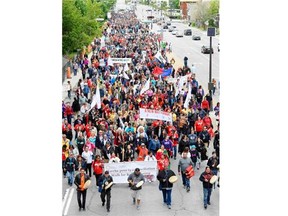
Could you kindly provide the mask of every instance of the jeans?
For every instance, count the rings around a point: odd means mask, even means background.
[[[77,74],[78,69],[77,71],[77,69],[73,69],[74,75],[75,77]]]
[[[182,178],[182,182],[185,187],[186,185],[186,188],[190,188],[190,181],[186,176],[185,171],[183,172],[182,170],[181,174]]]
[[[163,201],[165,203],[168,205],[171,205],[171,201],[172,187],[171,189],[167,189],[166,191],[166,189],[162,189]]]
[[[175,146],[173,146],[173,157],[176,158],[177,154],[177,145]]]
[[[68,180],[68,184],[72,184],[71,185],[73,184],[74,176],[75,171],[67,171],[67,175],[66,173]]]
[[[207,203],[210,203],[210,197],[212,192],[212,188],[203,188],[204,200],[204,205],[207,205]]]
[[[71,90],[68,90],[68,98],[71,99]]]

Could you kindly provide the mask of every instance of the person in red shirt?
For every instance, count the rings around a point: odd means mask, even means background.
[[[157,167],[159,171],[161,171],[165,169],[165,167],[169,167],[169,159],[167,154],[162,154],[160,159],[158,160],[157,161]]]
[[[93,162],[92,163],[93,172],[94,172],[96,180],[96,186],[100,187],[99,186],[99,179],[102,174],[103,174],[103,170],[104,164],[100,157],[100,155],[96,155],[96,156]]]
[[[170,138],[173,134],[173,130],[176,131],[176,129],[172,124],[171,122],[168,122],[168,124],[165,129],[166,129],[168,136],[170,136]]]
[[[201,108],[204,110],[205,110],[206,113],[208,113],[210,109],[209,104],[209,102],[206,97],[205,97],[201,104]]]
[[[200,116],[198,116],[198,118],[195,122],[194,126],[194,130],[197,134],[197,137],[202,130],[203,132],[204,123]]]
[[[179,136],[177,131],[176,129],[172,129],[172,137],[171,135],[172,144],[173,154],[174,160],[176,160],[177,154],[177,148]]]
[[[70,125],[67,120],[68,119],[64,119],[64,122],[62,124],[62,134],[65,134],[67,130],[67,128],[72,129],[71,123]]]
[[[205,117],[203,119],[204,126],[205,126],[209,129],[212,125],[212,121],[210,117],[209,118],[209,113],[206,113]]]
[[[66,117],[68,121],[69,124],[71,124],[72,117],[74,112],[73,111],[72,106],[71,108],[70,102],[67,102],[66,104],[66,108],[64,113],[64,117]]]

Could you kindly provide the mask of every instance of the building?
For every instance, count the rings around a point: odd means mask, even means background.
[[[179,3],[180,3],[181,15],[182,19],[192,20],[191,19],[191,15],[192,11],[196,8],[197,5],[195,5],[199,2],[202,2],[202,0],[180,0]]]

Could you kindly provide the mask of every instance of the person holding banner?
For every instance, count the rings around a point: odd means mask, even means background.
[[[110,212],[111,194],[111,188],[113,184],[113,177],[109,175],[109,171],[107,169],[104,174],[104,175],[101,176],[99,180],[99,190],[101,193],[100,198],[101,196],[102,206],[106,205],[105,204],[105,196],[107,196],[107,202],[106,204],[107,212]]]
[[[89,180],[90,182],[90,176],[85,173],[85,169],[83,168],[81,168],[80,173],[76,175],[74,182],[74,183],[77,187],[77,198],[79,209],[80,212],[82,208],[85,212],[85,207],[87,191],[87,188],[84,187],[85,183]],[[82,203],[81,200],[81,195],[82,197]]]
[[[137,200],[137,204],[136,206],[137,210],[141,210],[140,209],[141,191],[143,183],[145,182],[144,175],[141,173],[139,168],[136,168],[134,172],[129,175],[127,181],[129,182],[129,186],[132,191],[133,205],[135,205]]]

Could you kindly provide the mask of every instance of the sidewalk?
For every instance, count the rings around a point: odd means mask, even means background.
[[[76,76],[74,76],[73,70],[71,67],[71,77],[69,80],[65,74],[65,79],[62,85],[62,100],[65,102],[71,102],[71,105],[74,100],[74,98],[75,94],[73,90],[74,90],[78,83],[79,79],[82,79],[82,73],[80,69],[79,68]],[[67,81],[71,81],[70,82],[72,86],[71,99],[68,98],[67,87]],[[94,52],[90,52],[88,55],[89,63],[89,67],[90,65],[90,59],[93,53]]]

